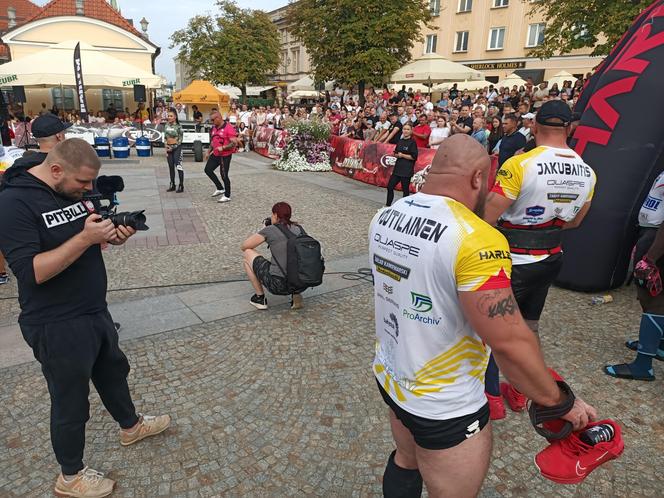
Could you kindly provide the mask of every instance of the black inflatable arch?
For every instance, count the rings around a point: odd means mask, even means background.
[[[582,113],[581,122],[574,135],[574,148],[596,172],[598,180],[591,209],[580,228],[564,234],[564,264],[556,283],[562,287],[584,291],[602,291],[620,286],[625,281],[630,255],[637,233],[637,215],[646,194],[655,178],[664,168],[664,47],[664,0],[657,0],[641,13],[584,88],[575,110]]]

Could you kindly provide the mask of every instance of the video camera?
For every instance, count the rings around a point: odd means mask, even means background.
[[[103,219],[109,219],[116,227],[120,225],[130,227],[138,231],[146,231],[150,229],[145,223],[147,217],[143,214],[145,210],[130,212],[124,212],[116,213],[118,203],[116,197],[116,193],[124,190],[124,183],[121,176],[99,176],[96,181],[96,186],[95,191],[85,194],[82,200],[91,202],[96,213],[102,216]],[[101,203],[104,200],[109,203],[105,205]]]

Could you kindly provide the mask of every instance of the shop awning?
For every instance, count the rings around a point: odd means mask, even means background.
[[[394,73],[391,78],[392,82],[404,84],[415,83],[428,83],[429,81],[436,83],[447,81],[480,80],[483,74],[469,67],[449,60],[435,53],[432,54],[427,54],[420,58],[404,66]]]
[[[315,87],[313,79],[309,76],[306,76],[288,85],[288,92],[303,91],[314,91]]]
[[[14,61],[0,65],[0,86],[50,87],[65,86],[75,86],[73,54],[77,41],[66,41]],[[159,88],[162,84],[162,77],[158,76],[129,64],[87,44],[81,42],[81,61],[84,81],[86,88],[96,87],[107,88],[126,88],[130,89],[135,85],[144,85],[149,88]]]
[[[227,105],[231,98],[229,94],[221,91],[209,82],[202,80],[194,80],[189,86],[178,92],[174,93],[173,98],[174,103],[197,105],[213,105],[220,106]]]

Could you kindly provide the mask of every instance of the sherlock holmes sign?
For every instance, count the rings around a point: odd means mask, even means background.
[[[488,70],[508,70],[521,69],[525,68],[526,62],[524,61],[515,61],[513,62],[497,62],[487,63],[465,64],[467,66],[473,69],[481,71]]]

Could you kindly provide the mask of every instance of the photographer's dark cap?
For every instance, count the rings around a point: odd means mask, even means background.
[[[561,100],[551,100],[542,104],[542,105],[536,115],[536,122],[545,126],[562,127],[568,126],[572,120],[572,112],[569,106]]]
[[[38,117],[32,122],[31,131],[35,138],[43,138],[52,136],[65,130],[72,126],[72,123],[63,123],[56,115],[49,113]]]

